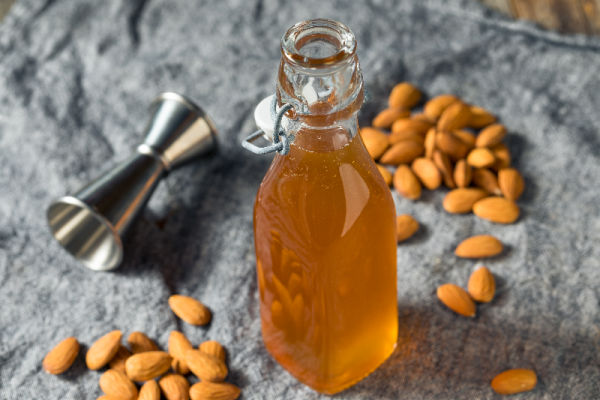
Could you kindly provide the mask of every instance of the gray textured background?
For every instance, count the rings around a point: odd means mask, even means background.
[[[251,113],[256,102],[273,91],[279,54],[278,41],[285,29],[296,21],[317,16],[333,17],[347,23],[356,32],[365,80],[374,100],[363,108],[361,119],[367,122],[383,104],[392,84],[401,80],[413,81],[431,95],[450,91],[497,113],[510,130],[507,142],[527,182],[518,223],[500,227],[470,216],[449,216],[440,208],[444,191],[428,192],[415,204],[396,196],[397,211],[412,213],[423,225],[421,232],[398,249],[400,341],[398,351],[370,377],[335,398],[344,399],[495,399],[488,382],[505,368],[526,367],[537,370],[539,386],[521,399],[598,399],[600,391],[600,290],[600,210],[598,197],[600,138],[600,39],[565,36],[541,31],[525,23],[505,20],[471,1],[378,1],[358,2],[294,1],[282,6],[275,1],[38,1],[18,0],[0,26],[0,399],[93,399],[99,395],[98,373],[85,371],[81,356],[69,372],[59,378],[42,373],[41,361],[46,351],[59,340],[72,334],[87,344],[111,329],[143,330],[165,347],[170,329],[182,329],[195,344],[210,337],[224,342],[230,354],[231,381],[243,388],[243,399],[314,399],[320,396],[295,381],[268,356],[261,343],[252,236],[252,207],[255,193],[270,160],[241,151],[238,141],[254,128]],[[159,188],[127,244],[127,260],[117,273],[95,273],[78,265],[50,238],[45,223],[45,209],[52,199],[71,192],[127,155],[139,143],[149,101],[161,90],[181,91],[200,102],[220,128],[223,155],[175,172]],[[460,239],[478,233],[493,233],[509,246],[502,256],[485,263],[496,274],[500,290],[493,303],[481,307],[475,320],[456,316],[442,307],[434,296],[436,285],[450,281],[464,286],[476,262],[456,259],[451,252]],[[167,307],[166,299],[172,291],[197,296],[212,308],[215,318],[208,329],[179,324]]]

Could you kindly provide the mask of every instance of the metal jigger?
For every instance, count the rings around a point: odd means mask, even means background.
[[[147,126],[144,143],[138,147],[136,153],[80,190],[75,195],[62,197],[50,205],[47,211],[49,226],[55,239],[71,254],[89,268],[95,270],[112,270],[120,265],[123,255],[122,238],[149,199],[158,183],[168,172],[197,156],[208,152],[216,147],[216,130],[212,122],[201,108],[179,94],[167,92],[159,95],[152,105],[152,117]]]

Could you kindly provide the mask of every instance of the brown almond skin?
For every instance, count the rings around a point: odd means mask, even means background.
[[[99,384],[100,387],[105,394],[112,398],[123,400],[136,400],[138,395],[138,390],[134,383],[122,372],[111,369],[109,369],[100,377]]]
[[[130,334],[127,340],[131,352],[135,354],[148,351],[155,351],[159,350],[159,349],[155,342],[142,332],[137,331]]]
[[[127,376],[132,380],[138,382],[146,381],[157,377],[165,373],[171,367],[172,358],[168,353],[161,351],[150,351],[152,352],[147,352],[135,354],[128,358],[125,365]]]
[[[468,153],[467,160],[468,164],[476,168],[484,168],[493,166],[496,160],[494,155],[490,149],[486,148],[475,148]]]
[[[476,140],[476,136],[470,132],[462,129],[458,129],[453,131],[452,130],[453,135],[462,141],[467,147],[470,150],[475,147]]]
[[[472,180],[474,185],[491,193],[497,195],[501,195],[501,190],[495,173],[488,169],[484,168],[478,168],[473,171],[472,176]]]
[[[495,292],[495,281],[493,276],[489,270],[484,265],[473,272],[470,277],[468,283],[468,291],[473,300],[482,303],[487,303],[493,300]]]
[[[416,113],[418,114],[413,114],[409,117],[414,120],[427,122],[433,125],[433,123],[425,114],[421,113]]]
[[[410,111],[406,109],[400,108],[387,108],[382,111],[373,119],[372,123],[373,127],[378,128],[388,128],[397,120],[401,118],[406,118],[410,116]]]
[[[416,142],[424,146],[424,136],[414,132],[410,131],[401,131],[394,133],[390,134],[389,139],[391,146],[399,142],[407,140],[411,140]]]
[[[386,151],[380,158],[379,162],[383,164],[396,165],[404,163],[409,163],[423,154],[424,150],[423,145],[411,140],[405,140],[395,144]]]
[[[431,122],[410,118],[404,118],[398,120],[393,123],[392,128],[392,135],[401,133],[405,132],[412,133],[423,136],[432,126]]]
[[[435,97],[430,100],[426,103],[424,107],[423,112],[427,117],[430,121],[437,121],[443,112],[447,107],[453,103],[458,101],[458,98],[456,96],[448,94],[443,94]]]
[[[511,163],[511,157],[510,152],[506,145],[502,143],[497,145],[490,148],[496,159],[496,163],[492,167],[497,170],[510,167]]]
[[[421,98],[421,93],[416,87],[411,84],[407,82],[403,82],[394,86],[390,93],[389,100],[389,106],[395,108],[401,108],[408,109],[412,108],[417,105]]]
[[[79,352],[79,343],[75,337],[68,337],[60,342],[51,350],[46,355],[42,363],[43,369],[47,372],[54,375],[61,374],[68,370],[75,360]]]
[[[417,177],[407,165],[400,165],[396,170],[393,177],[393,184],[395,189],[403,196],[409,199],[414,200],[419,198],[422,190],[421,185]]]
[[[228,373],[227,367],[223,361],[213,356],[197,350],[192,349],[186,351],[186,361],[192,373],[200,379],[204,381],[219,382],[224,380]]]
[[[179,373],[185,375],[189,373],[189,368],[185,360],[185,352],[189,349],[194,348],[190,342],[184,334],[178,331],[171,331],[168,341],[168,352],[173,358],[171,366],[174,371]]]
[[[471,113],[471,117],[469,121],[468,126],[476,129],[480,129],[485,127],[495,122],[496,121],[496,117],[488,111],[481,107],[475,106],[471,106],[470,109]]]
[[[469,147],[461,140],[455,136],[451,132],[439,131],[436,134],[436,139],[435,144],[437,149],[448,155],[451,159],[456,160],[462,159],[466,156],[469,151]]]
[[[476,312],[475,304],[466,291],[455,284],[448,283],[437,287],[437,296],[440,301],[454,312],[467,317],[474,317]]]
[[[387,168],[382,165],[378,164],[376,164],[377,167],[379,172],[383,178],[386,184],[389,186],[392,184],[392,174]]]
[[[456,184],[459,188],[463,188],[468,187],[471,182],[472,176],[472,170],[471,166],[467,164],[466,160],[460,159],[456,164],[453,174],[454,180]]]
[[[497,393],[503,395],[507,395],[519,393],[534,389],[537,383],[537,377],[534,371],[529,369],[511,369],[498,374],[491,382],[491,388]]]
[[[114,330],[103,336],[97,340],[91,345],[86,354],[86,364],[89,369],[93,370],[97,370],[108,364],[111,359],[115,356],[119,348],[122,335],[121,330]]]
[[[208,340],[200,344],[198,348],[200,351],[213,356],[225,363],[226,359],[226,353],[224,348],[218,341],[212,340]]]
[[[489,197],[478,201],[473,206],[473,210],[474,214],[483,219],[485,219],[495,223],[508,224],[515,222],[519,216],[519,208],[513,201],[500,197]]]
[[[190,385],[186,378],[179,374],[167,374],[160,379],[158,383],[161,389],[164,396],[167,400],[189,400],[189,391]]]
[[[494,124],[487,127],[481,131],[477,137],[475,145],[477,147],[491,147],[496,145],[500,143],[504,138],[506,134],[506,128],[501,124]]]
[[[378,159],[386,150],[390,144],[388,135],[381,131],[377,129],[369,127],[364,127],[360,129],[360,135],[364,145],[368,152],[370,156],[374,159]]]
[[[444,183],[448,188],[452,189],[456,187],[454,180],[453,175],[452,165],[448,156],[440,151],[436,149],[433,153],[433,160],[437,168],[439,169],[443,179]]]
[[[397,216],[396,220],[397,242],[402,242],[413,236],[417,232],[419,228],[419,224],[411,215],[405,214]]]
[[[160,389],[158,383],[154,380],[149,380],[144,383],[140,389],[139,394],[138,400],[160,400],[161,394]]]
[[[425,136],[424,142],[425,152],[425,157],[431,159],[433,158],[433,153],[435,150],[436,132],[435,128],[430,128],[432,129],[429,129]]]
[[[458,101],[448,106],[443,112],[438,121],[437,126],[438,131],[450,131],[463,128],[469,123],[471,117],[470,108],[462,102]]]
[[[498,181],[499,187],[502,193],[506,198],[510,200],[515,201],[520,197],[523,192],[524,188],[524,181],[520,173],[516,169],[512,168],[504,168],[499,170],[498,175]]]
[[[442,181],[442,177],[440,172],[433,161],[427,158],[422,157],[414,160],[411,166],[412,170],[426,188],[430,190],[435,190],[440,186]]]
[[[462,258],[484,258],[496,256],[502,252],[503,246],[499,240],[493,236],[489,235],[477,235],[468,238],[462,241],[455,250],[455,255]]]
[[[118,371],[125,373],[125,362],[132,354],[124,345],[120,345],[118,350],[116,354],[109,363],[109,367]]]
[[[468,213],[472,211],[474,204],[490,195],[486,191],[476,188],[459,188],[451,191],[446,195],[443,202],[443,206],[446,211],[450,213],[455,213],[459,214]]]
[[[239,396],[241,392],[239,388],[231,384],[227,383],[200,382],[193,385],[192,386],[189,393],[192,400],[236,400]]]
[[[203,304],[199,301],[189,296],[177,295],[173,295],[169,297],[168,303],[171,309],[178,317],[189,324],[199,326],[208,324],[212,318],[210,310]]]

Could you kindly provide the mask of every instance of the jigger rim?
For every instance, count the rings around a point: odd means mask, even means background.
[[[215,124],[205,111],[193,101],[187,97],[181,94],[175,92],[169,91],[160,93],[151,103],[151,108],[155,106],[159,103],[164,100],[173,100],[179,102],[183,104],[191,110],[199,114],[200,117],[205,120],[210,129],[210,133],[214,140],[217,133],[217,129]]]

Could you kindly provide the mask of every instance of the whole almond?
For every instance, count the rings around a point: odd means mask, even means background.
[[[396,165],[403,163],[409,163],[423,154],[424,149],[423,145],[412,140],[405,140],[395,144],[386,151],[381,157],[379,161],[383,164]]]
[[[435,128],[432,128],[427,131],[424,141],[425,153],[425,157],[428,158],[432,159],[434,150],[435,150],[436,132]]]
[[[138,400],[160,400],[161,395],[159,386],[155,380],[149,380],[144,383],[140,389],[139,394]]]
[[[498,180],[499,186],[503,195],[509,200],[516,201],[521,195],[524,189],[524,181],[520,173],[516,169],[512,168],[504,168],[499,170],[498,175]]]
[[[440,151],[436,149],[433,153],[433,160],[436,166],[440,170],[445,186],[451,189],[456,187],[453,177],[452,165],[448,156]]]
[[[412,171],[407,165],[400,165],[396,170],[393,177],[393,184],[395,189],[403,196],[409,199],[414,200],[418,199],[421,194],[421,185],[418,179]]]
[[[165,373],[171,367],[172,358],[168,353],[161,351],[149,351],[151,352],[146,352],[135,354],[128,358],[125,365],[127,376],[132,380],[138,382],[146,381],[157,377]]]
[[[89,369],[93,370],[97,370],[108,364],[111,359],[115,356],[119,348],[122,335],[121,330],[114,330],[98,339],[91,345],[86,354],[86,364]]]
[[[185,354],[188,349],[194,348],[190,342],[184,334],[178,331],[171,331],[168,341],[168,353],[172,356],[173,360],[171,365],[173,370],[181,374],[185,375],[189,373],[189,368],[185,359]]]
[[[456,129],[460,129],[466,126],[469,122],[471,117],[470,108],[462,102],[458,101],[451,104],[444,110],[439,119],[437,125],[437,129],[440,131],[451,131]]]
[[[467,146],[468,150],[470,150],[475,147],[476,140],[476,136],[470,132],[463,129],[457,129],[452,131],[453,135],[459,139]]]
[[[44,370],[49,373],[55,375],[60,374],[68,370],[75,360],[79,352],[79,344],[76,338],[72,337],[68,337],[60,342],[51,350],[47,354],[44,358],[42,364]]]
[[[495,281],[493,276],[489,270],[484,266],[483,266],[473,271],[468,282],[468,292],[475,301],[483,303],[489,302],[493,299],[495,292]]]
[[[464,158],[469,151],[469,147],[461,140],[455,136],[450,132],[438,131],[436,134],[436,140],[435,144],[437,149],[448,155],[451,159],[456,160]]]
[[[239,388],[229,383],[221,383],[205,382],[204,381],[192,385],[189,393],[192,400],[236,400],[239,396],[241,392]]]
[[[388,135],[381,131],[377,129],[369,127],[364,127],[360,129],[360,135],[364,145],[367,151],[372,158],[376,159],[380,157],[390,145]]]
[[[382,111],[373,119],[372,123],[373,127],[378,128],[388,128],[397,120],[401,118],[405,118],[410,116],[410,111],[406,109],[400,108],[387,108]]]
[[[511,159],[510,152],[506,145],[502,143],[498,144],[498,145],[491,147],[491,149],[496,159],[496,161],[493,168],[497,170],[504,168],[508,168],[511,164]]]
[[[208,324],[211,319],[211,312],[206,306],[199,301],[189,296],[177,295],[173,295],[169,297],[168,303],[171,309],[176,315],[184,321],[190,324],[199,326]]]
[[[498,144],[502,141],[506,134],[506,128],[501,124],[494,124],[487,127],[481,131],[478,135],[475,143],[476,147],[491,147]]]
[[[471,106],[470,109],[471,113],[471,117],[469,121],[468,126],[473,127],[471,128],[479,129],[489,125],[495,122],[496,120],[495,116],[488,111],[481,107],[475,106]]]
[[[507,224],[511,223],[517,220],[519,215],[519,208],[513,201],[500,197],[490,197],[477,201],[473,206],[473,210],[474,214],[483,219],[498,223]]]
[[[99,386],[104,393],[112,398],[122,400],[136,400],[138,395],[138,391],[134,383],[122,372],[110,369],[102,374],[99,381]]]
[[[186,378],[181,375],[177,374],[167,374],[160,379],[158,383],[161,389],[164,396],[167,400],[189,400],[189,391],[190,387],[189,383]]]
[[[445,109],[450,105],[458,100],[455,96],[448,94],[443,94],[435,97],[428,101],[425,105],[423,111],[430,121],[437,121]]]
[[[218,341],[212,340],[208,340],[200,344],[198,349],[202,352],[213,356],[225,363],[226,359],[226,353],[224,348]]]
[[[389,98],[389,107],[409,109],[413,107],[418,103],[421,98],[421,93],[416,87],[411,84],[407,82],[403,82],[398,84],[391,90]]]
[[[468,213],[472,211],[474,204],[489,195],[486,191],[476,188],[459,188],[448,192],[443,201],[443,206],[446,211],[450,213]]]
[[[398,131],[389,135],[389,139],[391,146],[399,142],[407,140],[411,140],[416,142],[424,146],[424,135],[422,135],[413,131],[407,131]]]
[[[500,195],[501,193],[500,187],[495,173],[488,169],[484,168],[478,168],[473,171],[473,176],[472,178],[474,185],[491,193],[496,195]]]
[[[396,220],[397,242],[402,242],[413,236],[418,230],[419,224],[412,216],[407,214],[397,216]]]
[[[503,249],[502,243],[496,238],[490,235],[475,235],[464,240],[455,248],[455,255],[462,258],[483,258],[492,257],[501,253]]]
[[[109,368],[125,373],[125,362],[132,354],[127,348],[122,345],[120,345],[116,354],[109,363]]]
[[[192,373],[202,380],[205,381],[219,382],[224,380],[228,373],[228,369],[224,362],[214,356],[205,353],[198,350],[191,349],[186,351],[186,361]]]
[[[414,160],[411,167],[416,176],[420,179],[424,186],[431,190],[438,188],[441,184],[442,180],[442,177],[440,172],[433,161],[430,159],[421,157]]]
[[[483,168],[493,166],[496,160],[494,155],[490,149],[486,148],[475,148],[469,152],[467,158],[467,162],[472,166],[476,168]]]
[[[497,394],[507,395],[519,393],[531,390],[537,385],[537,377],[534,371],[527,369],[511,369],[498,374],[491,382],[491,387]]]
[[[427,122],[433,125],[431,120],[423,113],[416,113],[418,114],[413,114],[409,117],[411,117],[411,119],[421,121]]]
[[[141,332],[137,331],[130,334],[127,340],[127,342],[133,354],[149,351],[155,351],[159,350],[159,349],[155,342],[151,340],[148,336]]]
[[[431,122],[410,118],[403,118],[395,121],[392,126],[392,137],[394,134],[407,133],[412,133],[424,136],[425,134],[432,126]],[[393,140],[390,138],[391,142]]]
[[[454,284],[448,283],[437,287],[437,296],[441,302],[453,311],[461,315],[469,317],[474,317],[476,312],[475,305],[473,301],[465,290]]]
[[[389,186],[392,184],[392,174],[387,168],[382,165],[378,164],[376,164],[376,165],[386,184]]]
[[[460,159],[456,164],[453,175],[455,183],[459,188],[463,188],[468,187],[471,181],[472,175],[472,170],[471,166],[467,164],[466,160]]]

